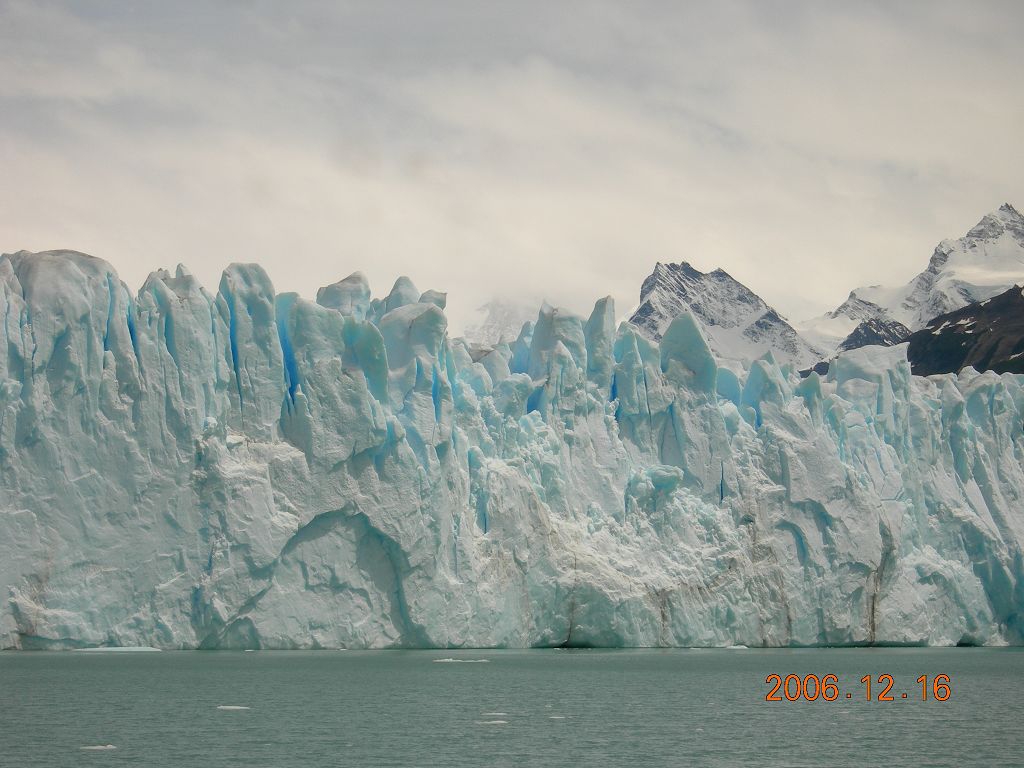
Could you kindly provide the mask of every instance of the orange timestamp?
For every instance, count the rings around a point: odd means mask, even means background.
[[[852,691],[841,692],[838,675],[828,673],[822,677],[812,674],[801,677],[795,674],[785,675],[771,674],[766,677],[765,684],[773,687],[765,696],[766,701],[797,701],[801,699],[809,701],[834,701],[841,698],[853,699],[856,694]],[[880,674],[877,678],[877,687],[872,688],[874,680],[870,674],[861,677],[862,690],[858,690],[856,696],[871,701],[891,701],[908,699],[908,692],[893,692],[895,681],[891,674]],[[937,701],[947,701],[952,693],[950,675],[938,674],[931,678],[927,675],[920,675],[915,682],[920,685],[920,700],[926,701],[930,698]]]

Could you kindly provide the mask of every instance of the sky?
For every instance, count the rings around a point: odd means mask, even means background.
[[[152,270],[184,264],[214,291],[224,266],[234,261],[262,263],[278,289],[313,298],[317,288],[361,269],[381,297],[403,273],[421,289],[446,290],[453,333],[473,320],[475,308],[494,297],[542,300],[585,314],[599,297],[613,295],[620,315],[638,304],[640,285],[657,261],[688,261],[701,271],[722,267],[795,322],[834,307],[857,285],[903,283],[922,269],[940,239],[961,236],[982,216],[1007,201],[1024,210],[1024,45],[1024,2],[516,2],[78,2],[0,1],[0,252],[73,248],[108,260],[134,291]]]

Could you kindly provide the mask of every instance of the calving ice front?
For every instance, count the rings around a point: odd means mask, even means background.
[[[321,290],[316,303],[276,292],[260,266],[232,265],[212,296],[186,270],[154,272],[134,297],[106,262],[74,252],[18,253],[0,260],[0,647],[69,648],[101,645],[222,648],[908,644],[1020,644],[1024,638],[1023,391],[1021,377],[988,373],[913,377],[902,346],[845,351],[822,378],[766,358],[720,368],[696,321],[684,310],[654,343],[616,318],[610,300],[599,301],[588,319],[546,306],[515,342],[486,350],[447,337],[444,294],[419,291],[404,277],[380,300],[358,274]]]

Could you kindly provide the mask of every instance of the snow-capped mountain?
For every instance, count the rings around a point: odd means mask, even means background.
[[[979,371],[1024,373],[1024,295],[1020,286],[1015,286],[1002,294],[937,317],[924,328],[910,336],[907,355],[914,373],[923,376],[941,373],[957,373],[968,365]]]
[[[476,320],[465,328],[463,337],[469,345],[479,348],[491,348],[502,342],[511,343],[517,339],[525,322],[537,321],[538,311],[543,302],[530,302],[504,298],[490,300],[476,310]]]
[[[822,352],[807,343],[788,322],[751,290],[720,268],[704,274],[687,263],[659,263],[642,284],[640,305],[629,320],[646,336],[655,341],[660,340],[673,320],[685,311],[689,311],[699,323],[711,349],[717,358],[725,360],[755,360],[770,351],[779,363],[793,363],[799,367],[810,365],[822,358]]]
[[[926,269],[905,285],[897,287],[877,286],[858,288],[835,310],[797,325],[800,332],[810,343],[831,353],[858,345],[858,337],[851,338],[862,322],[869,321],[887,329],[878,339],[898,338],[900,324],[912,332],[922,329],[935,317],[1000,294],[1016,283],[1024,280],[1024,217],[1008,203],[984,217],[963,237],[957,240],[944,240],[937,246]],[[859,333],[863,340],[874,338],[869,334]]]

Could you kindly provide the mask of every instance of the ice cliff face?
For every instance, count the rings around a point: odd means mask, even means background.
[[[934,318],[980,301],[989,299],[1024,281],[1024,217],[1008,203],[985,216],[963,237],[957,240],[944,240],[937,246],[926,269],[903,287],[872,286],[853,290],[845,302],[833,311],[799,325],[800,332],[812,343],[831,352],[871,343],[906,340],[910,332],[921,330]],[[881,333],[872,333],[871,325],[884,329]]]
[[[712,351],[720,360],[751,361],[769,352],[781,363],[791,362],[800,367],[807,367],[822,359],[823,352],[810,346],[780,315],[756,294],[721,269],[704,274],[687,263],[659,263],[641,286],[641,304],[629,320],[645,335],[655,341],[660,340],[673,320],[681,314],[689,313],[696,319]]]
[[[232,265],[214,296],[183,270],[155,272],[134,297],[106,263],[75,252],[0,257],[0,647],[57,648],[112,644],[173,648],[620,645],[773,645],[835,643],[1021,643],[1024,626],[1022,379],[1011,374],[911,377],[904,346],[843,353],[824,379],[759,359],[741,376],[719,366],[692,315],[680,315],[655,345],[627,323],[616,329],[610,300],[599,301],[588,320],[549,307],[517,339],[474,362],[463,342],[447,338],[443,293],[421,292],[403,278],[384,299],[374,299],[358,274],[321,291],[317,303],[276,291],[258,265]]]

